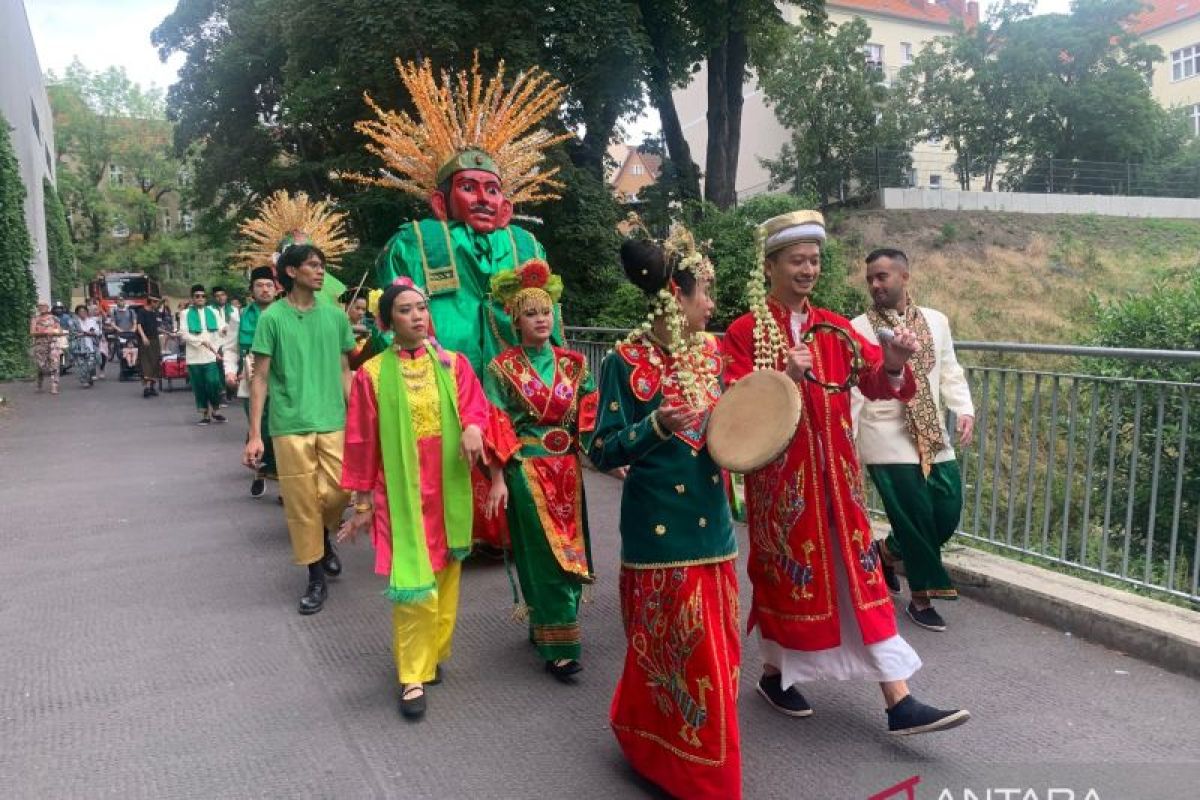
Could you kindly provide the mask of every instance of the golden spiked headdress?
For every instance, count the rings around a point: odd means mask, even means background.
[[[318,247],[325,255],[327,264],[335,266],[342,256],[354,246],[345,229],[346,213],[334,211],[332,202],[328,200],[311,201],[306,193],[300,192],[293,196],[285,190],[278,190],[261,203],[257,216],[241,225],[238,231],[247,239],[244,248],[234,256],[247,267],[252,268],[274,263],[275,256],[288,245],[309,243]]]
[[[476,51],[471,69],[453,75],[442,71],[440,85],[428,58],[423,63],[396,61],[398,75],[411,96],[417,117],[381,109],[366,92],[363,97],[377,118],[357,122],[354,128],[372,140],[365,147],[385,163],[378,177],[349,172],[341,177],[363,183],[397,189],[426,199],[452,172],[474,168],[493,172],[502,180],[507,198],[515,204],[556,198],[563,185],[553,178],[559,169],[539,170],[547,149],[572,137],[570,133],[555,135],[536,126],[561,105],[567,88],[536,66],[518,74],[510,89],[504,87],[505,66],[501,61],[492,79],[484,81]]]

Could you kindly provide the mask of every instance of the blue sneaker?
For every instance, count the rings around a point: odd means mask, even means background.
[[[910,693],[887,712],[889,733],[895,735],[910,735],[950,729],[966,723],[971,716],[968,710],[941,710],[917,701]]]

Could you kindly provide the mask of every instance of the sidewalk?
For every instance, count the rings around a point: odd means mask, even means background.
[[[472,565],[464,575],[460,626],[444,683],[431,689],[428,719],[408,725],[397,714],[388,609],[366,545],[343,548],[345,570],[322,613],[305,619],[295,612],[304,572],[293,565],[274,485],[261,501],[247,497],[249,475],[236,463],[246,427],[237,407],[224,427],[198,428],[186,392],[143,401],[137,386],[110,381],[85,392],[68,378],[58,398],[34,396],[31,384],[0,385],[9,405],[0,413],[0,554],[0,786],[5,797],[227,798],[631,798],[656,796],[626,768],[607,725],[607,708],[624,652],[617,595],[619,483],[594,473],[587,478],[598,583],[583,616],[585,670],[577,687],[563,686],[546,677],[520,626],[510,622],[511,594],[501,565]],[[932,703],[970,707],[974,720],[955,732],[900,739],[887,736],[880,692],[867,684],[824,684],[804,688],[817,713],[805,721],[771,713],[752,690],[760,666],[752,638],[746,640],[740,707],[746,799],[862,800],[913,775],[921,776],[917,798],[937,800],[944,785],[960,800],[964,786],[1030,786],[1045,800],[1047,786],[1094,784],[1103,800],[1171,800],[1193,796],[1200,763],[1196,742],[1200,682],[966,598],[942,608],[951,628],[945,635],[922,631],[902,617],[899,627],[926,662],[912,682],[916,695]],[[743,580],[743,619],[749,584]]]

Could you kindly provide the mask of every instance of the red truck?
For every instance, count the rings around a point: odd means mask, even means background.
[[[147,296],[162,297],[158,282],[144,273],[126,272],[109,272],[100,274],[87,285],[87,298],[98,302],[103,313],[107,315],[119,296],[123,294],[130,305],[137,306],[145,305]]]

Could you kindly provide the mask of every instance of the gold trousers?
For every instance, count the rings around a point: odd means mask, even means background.
[[[278,436],[272,437],[278,480],[296,564],[307,565],[318,561],[324,556],[324,534],[327,529],[333,535],[339,526],[350,495],[340,488],[344,431]]]
[[[452,639],[456,621],[461,569],[461,562],[453,560],[442,570],[435,574],[436,588],[432,595],[417,603],[393,603],[393,641],[398,677],[400,684],[424,683],[434,679],[437,665],[448,660],[451,654]]]

